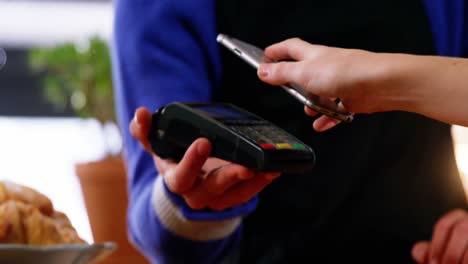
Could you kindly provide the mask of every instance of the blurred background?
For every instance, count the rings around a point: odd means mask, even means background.
[[[79,82],[105,77],[104,73],[95,73],[93,69],[53,68],[60,64],[80,62],[82,68],[93,66],[92,58],[84,58],[95,51],[89,51],[91,38],[99,38],[103,43],[109,41],[112,32],[113,6],[111,1],[96,0],[90,1],[74,0],[58,1],[30,0],[26,1],[16,0],[10,1],[0,0],[0,45],[7,53],[7,63],[0,72],[0,177],[35,188],[49,197],[57,209],[66,213],[81,236],[90,243],[93,239],[79,180],[75,172],[75,164],[102,159],[110,152],[117,153],[120,147],[119,134],[111,119],[104,125],[90,113],[79,112],[86,99]],[[65,76],[66,71],[78,71],[75,76]],[[62,51],[48,51],[58,45],[62,47]],[[58,75],[58,81],[50,77],[55,70]],[[101,53],[97,60],[105,58]],[[103,77],[89,76],[101,74]],[[75,55],[72,47],[76,47]],[[60,84],[67,88],[60,88]]]
[[[108,0],[57,0],[53,1],[35,0],[24,1],[18,0],[0,0],[0,46],[6,50],[8,61],[0,73],[0,179],[8,179],[32,187],[45,194],[51,199],[57,209],[66,213],[81,236],[89,242],[94,242],[88,213],[94,209],[86,208],[86,201],[100,201],[99,194],[93,194],[96,190],[83,190],[83,181],[89,181],[88,175],[79,177],[79,173],[88,170],[87,165],[104,160],[108,161],[118,156],[121,150],[120,136],[113,117],[112,91],[107,46],[112,34],[113,8],[112,2]],[[457,160],[467,191],[468,184],[468,129],[454,126],[453,130]],[[110,187],[114,183],[103,176],[97,181],[91,180],[91,185],[101,190],[109,191],[100,185]],[[124,168],[111,162],[107,164],[108,168]]]

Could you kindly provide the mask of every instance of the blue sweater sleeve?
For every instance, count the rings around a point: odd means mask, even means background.
[[[465,0],[425,0],[424,2],[431,25],[434,38],[434,42],[436,46],[438,54],[444,56],[452,56],[459,57],[468,55],[468,6],[465,2]]]
[[[463,29],[464,27],[463,34],[463,44],[462,53],[463,57],[468,58],[468,4],[465,3],[464,6],[464,11],[463,16],[464,14],[463,25]]]
[[[116,5],[115,32],[112,48],[113,73],[118,120],[120,125],[124,142],[124,152],[129,178],[129,201],[128,222],[130,234],[133,241],[148,258],[157,263],[178,262],[205,263],[215,262],[228,253],[236,244],[240,236],[241,227],[223,239],[203,242],[191,241],[178,237],[165,228],[158,219],[151,202],[151,194],[157,173],[152,159],[129,134],[128,125],[133,117],[135,109],[141,105],[153,111],[163,105],[173,101],[209,101],[213,90],[219,82],[220,74],[220,60],[216,41],[215,0],[119,0]],[[209,212],[215,219],[226,217],[226,212],[220,214]],[[207,214],[194,214],[199,219],[207,219]],[[189,215],[187,208],[182,213]]]
[[[133,192],[139,194],[133,196],[131,211],[129,215],[130,233],[131,238],[138,247],[152,263],[219,263],[237,244],[240,238],[240,228],[233,234],[221,240],[206,242],[198,242],[182,239],[166,229],[159,221],[155,221],[156,218],[155,211],[151,202],[152,188],[145,188],[151,184],[144,181],[133,188]],[[145,177],[147,180],[151,177]]]

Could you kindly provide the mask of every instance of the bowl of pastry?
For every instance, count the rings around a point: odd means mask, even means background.
[[[0,181],[0,263],[37,264],[86,264],[95,263],[111,254],[116,247],[113,242],[89,244],[80,237],[65,214],[54,209],[52,202],[44,195],[31,188],[8,181]]]

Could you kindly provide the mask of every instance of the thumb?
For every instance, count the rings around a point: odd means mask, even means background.
[[[140,107],[135,112],[134,118],[131,121],[129,127],[131,135],[140,142],[140,143],[147,152],[151,153],[153,152],[151,148],[148,140],[148,136],[151,126],[152,119],[152,115],[146,108]]]
[[[170,190],[175,193],[181,194],[191,189],[193,185],[198,177],[202,172],[202,168],[204,164],[208,158],[211,152],[211,143],[205,138],[200,138],[195,140],[186,151],[182,159],[173,170],[168,170],[164,176],[167,185]]]
[[[298,67],[298,62],[287,62],[283,62],[271,63],[264,63],[259,66],[257,73],[258,77],[263,81],[272,85],[282,85],[291,83],[295,83],[303,86],[300,79],[301,72],[302,72],[300,67]]]

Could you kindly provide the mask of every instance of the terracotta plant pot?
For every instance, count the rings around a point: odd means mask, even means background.
[[[114,264],[129,263],[134,264],[149,263],[131,244],[128,240],[126,222],[126,214],[128,201],[127,194],[127,180],[124,163],[120,157],[110,157],[99,161],[86,163],[79,163],[75,165],[75,170],[80,182],[83,196],[90,224],[94,242],[104,242],[111,241],[117,243],[117,250],[99,264]]]

